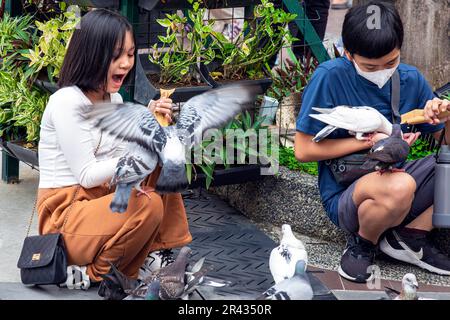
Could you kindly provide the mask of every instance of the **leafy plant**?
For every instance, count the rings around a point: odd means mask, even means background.
[[[27,142],[37,142],[39,139],[39,134],[41,118],[48,100],[49,95],[34,86],[30,88],[24,76],[17,81],[8,71],[0,71],[0,136],[4,136],[9,140],[24,138],[19,136],[20,129],[24,127],[26,134],[25,138]]]
[[[176,14],[166,14],[166,19],[157,19],[157,23],[166,28],[166,36],[157,36],[163,44],[162,48],[158,48],[158,44],[154,44],[153,51],[149,56],[150,61],[160,67],[160,83],[164,84],[172,82],[190,83],[195,72],[195,67],[199,62],[209,63],[214,57],[214,52],[211,48],[205,49],[204,45],[212,31],[213,21],[204,23],[203,19],[206,9],[200,7],[200,2],[191,0],[187,0],[192,4],[192,10],[188,10],[188,17],[181,17]],[[190,46],[184,43],[185,38],[189,40]]]
[[[300,62],[296,57],[290,48],[287,48],[287,52],[289,56],[286,61],[275,67],[271,70],[269,65],[266,64],[266,68],[271,75],[272,83],[265,94],[276,99],[280,102],[285,98],[295,92],[302,92],[309,81],[314,71],[318,64],[317,60],[316,60],[310,56],[304,58],[303,62]]]
[[[410,152],[407,159],[410,160],[415,160],[423,158],[436,152],[437,147],[431,148],[430,145],[430,141],[429,143],[426,139],[420,138],[416,140],[416,142],[410,147]]]
[[[214,171],[218,164],[213,160],[217,157],[220,157],[220,162],[226,170],[234,163],[234,159],[238,157],[238,163],[244,164],[248,164],[251,158],[259,159],[267,156],[270,163],[276,161],[269,155],[264,154],[259,150],[246,143],[245,138],[252,134],[256,134],[259,142],[259,135],[264,129],[268,138],[267,151],[271,151],[270,138],[270,132],[266,127],[262,127],[263,118],[259,118],[253,119],[249,112],[245,112],[237,117],[221,130],[221,134],[223,138],[222,147],[217,153],[208,154],[208,147],[215,141],[212,139],[205,139],[192,153],[202,154],[202,163],[198,164],[187,164],[187,171],[188,181],[191,182],[193,173],[202,172],[206,175],[206,188],[209,188],[213,180]],[[227,137],[232,137],[227,135],[227,130],[242,130],[244,139],[240,140],[233,137],[234,140],[231,144],[233,148],[233,159],[229,159],[226,150],[226,146],[231,142],[226,140]]]
[[[24,77],[34,79],[38,75],[40,71],[46,68],[48,78],[51,82],[55,82],[53,78],[58,77],[64,58],[70,39],[74,31],[76,26],[79,22],[79,18],[76,16],[75,12],[67,11],[45,22],[36,21],[35,23],[41,34],[38,41],[35,45],[33,49],[29,49],[26,53],[22,53],[22,56],[29,60],[29,69],[24,72]]]
[[[7,70],[15,75],[18,69],[22,69],[27,67],[26,59],[23,58],[21,54],[31,47],[36,39],[36,32],[33,28],[32,21],[32,16],[27,15],[13,18],[6,13],[0,21],[0,56],[3,60],[2,65],[2,69]]]
[[[295,157],[294,153],[294,149],[291,147],[286,147],[280,146],[279,159],[280,165],[287,167],[291,170],[296,170],[301,171],[307,173],[311,175],[318,175],[318,166],[317,162],[300,163]]]
[[[284,10],[275,8],[273,3],[267,0],[262,0],[260,5],[255,6],[254,11],[254,20],[250,22],[244,21],[243,29],[239,34],[236,39],[230,40],[219,32],[212,31],[213,43],[210,45],[216,50],[216,57],[222,66],[223,71],[213,73],[217,78],[230,79],[240,79],[246,77],[253,79],[264,77],[264,65],[284,46],[292,43],[295,39],[286,28],[287,24],[295,19],[296,14],[286,13]]]

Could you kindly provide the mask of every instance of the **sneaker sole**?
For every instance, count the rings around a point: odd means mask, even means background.
[[[415,265],[421,268],[437,274],[444,275],[450,275],[450,271],[444,270],[430,265],[425,262],[420,260],[412,253],[405,250],[398,250],[392,247],[384,237],[380,243],[379,247],[382,252],[391,257],[397,260]]]

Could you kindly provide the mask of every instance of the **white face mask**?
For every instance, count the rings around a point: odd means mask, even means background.
[[[398,63],[395,67],[388,69],[387,69],[371,72],[362,71],[359,67],[357,63],[353,60],[357,73],[366,79],[377,85],[380,89],[387,83],[394,73],[398,66]]]

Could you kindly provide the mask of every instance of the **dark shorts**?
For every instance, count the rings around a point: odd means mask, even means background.
[[[415,180],[417,187],[411,209],[402,224],[407,224],[417,217],[433,204],[434,194],[434,178],[435,160],[434,156],[429,156],[422,159],[408,162],[404,165],[405,172],[411,175]],[[338,209],[339,227],[348,232],[354,233],[359,230],[359,223],[357,209],[352,197],[356,184],[359,180],[355,180],[341,195],[338,204]]]

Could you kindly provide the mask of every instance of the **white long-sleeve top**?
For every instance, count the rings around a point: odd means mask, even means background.
[[[61,88],[51,96],[44,112],[41,123],[40,139],[38,149],[40,177],[39,188],[57,188],[79,184],[84,188],[91,188],[102,184],[110,180],[113,176],[118,159],[124,150],[124,146],[106,134],[101,135],[102,141],[95,157],[94,152],[100,140],[100,131],[93,126],[92,122],[82,121],[77,114],[83,105],[91,105],[91,102],[77,86]],[[111,95],[111,103],[123,103],[121,95],[117,93]]]

